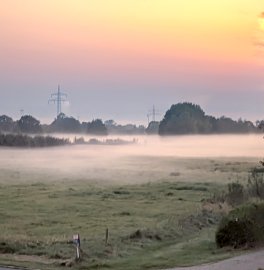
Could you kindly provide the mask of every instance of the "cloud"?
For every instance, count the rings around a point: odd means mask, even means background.
[[[264,41],[257,41],[253,44],[257,47],[264,48]]]
[[[255,41],[254,39],[253,44],[256,48],[260,48],[258,49],[263,50],[264,48],[264,11],[260,13],[258,17],[259,24],[259,28],[256,32]]]

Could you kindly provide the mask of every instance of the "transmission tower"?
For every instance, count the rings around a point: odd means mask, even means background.
[[[57,105],[57,118],[61,112],[62,103],[66,102],[67,100],[67,94],[64,93],[60,91],[60,85],[58,85],[58,91],[55,93],[51,94],[51,98],[49,99],[48,103],[52,103],[51,102]]]
[[[155,107],[155,105],[153,105],[153,107],[149,113],[147,114],[148,122],[149,124],[149,120],[150,116],[152,117],[152,121],[155,122],[156,120],[156,116],[161,114],[159,112],[158,113]]]

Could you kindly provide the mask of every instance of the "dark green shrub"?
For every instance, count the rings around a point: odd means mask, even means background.
[[[252,234],[251,225],[252,227],[252,222],[248,220],[230,220],[217,232],[216,236],[216,240],[217,244],[219,247],[230,246],[237,248],[245,245],[254,243],[254,237]]]
[[[257,244],[262,244],[264,241],[264,203],[259,204],[250,204],[239,207],[230,212],[226,217],[222,219],[216,233],[216,243],[218,247],[222,247],[229,246],[236,248],[244,246],[254,246]]]

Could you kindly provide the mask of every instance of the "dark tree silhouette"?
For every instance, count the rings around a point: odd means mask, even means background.
[[[214,117],[206,115],[200,106],[190,103],[178,103],[180,104],[172,105],[171,107],[166,113],[163,120],[161,122],[159,128],[159,134],[162,135],[187,134],[200,134],[223,133],[242,133],[257,132],[258,130],[251,121],[244,121],[241,119],[235,121],[230,118],[223,116],[218,119]]]
[[[0,118],[0,131],[5,132],[13,132],[15,128],[15,124],[12,118],[6,115],[1,115]]]
[[[41,129],[40,121],[33,117],[34,116],[29,115],[25,115],[20,118],[17,123],[20,132],[21,131],[23,133],[29,133],[34,134],[43,132],[42,131],[42,127]]]
[[[102,121],[101,119],[96,119],[89,123],[87,123],[87,132],[88,134],[101,135],[107,135],[107,129],[105,125]]]
[[[50,132],[57,132],[74,133],[79,133],[81,130],[81,125],[79,121],[72,117],[68,117],[64,114],[62,113],[60,114],[59,114],[57,118],[51,123],[50,128]]]

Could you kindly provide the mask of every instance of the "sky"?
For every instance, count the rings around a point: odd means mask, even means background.
[[[42,121],[48,123],[56,117],[56,106],[48,103],[51,93],[56,92],[59,83],[63,92],[67,93],[68,102],[62,106],[62,111],[66,114],[84,121],[89,121],[96,118],[113,119],[121,123],[133,122],[147,125],[147,113],[155,104],[161,120],[166,111],[173,104],[186,101],[199,104],[207,114],[253,120],[264,119],[264,0],[184,0],[8,0],[0,0],[0,114],[6,114],[16,119],[20,118],[23,109],[23,114],[31,114]]]

